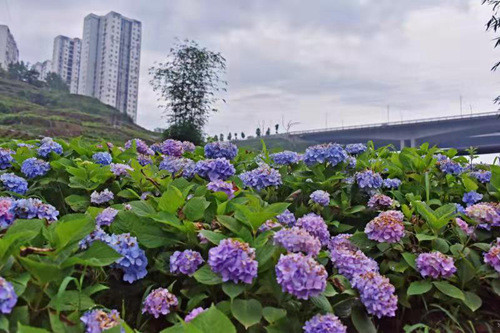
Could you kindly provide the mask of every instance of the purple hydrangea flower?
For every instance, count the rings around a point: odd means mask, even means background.
[[[268,220],[262,224],[258,229],[258,232],[265,232],[274,229],[283,227],[280,223],[273,220]]]
[[[237,146],[232,143],[228,142],[213,142],[205,145],[204,150],[206,158],[210,159],[221,158],[225,158],[229,160],[233,159],[237,156],[238,152]]]
[[[366,171],[359,172],[355,174],[355,178],[358,185],[361,189],[376,189],[381,187],[383,183],[383,180],[380,174],[373,172],[375,171],[369,170],[364,170]]]
[[[218,180],[218,179],[225,180],[234,175],[235,174],[235,170],[234,166],[230,162],[230,161],[224,158],[213,159],[201,160],[196,163],[194,172],[203,178],[208,179],[211,181]]]
[[[304,163],[309,166],[316,164],[327,162],[334,166],[345,161],[348,157],[347,152],[338,144],[332,143],[324,144],[308,147],[305,152],[303,156]]]
[[[498,204],[490,203],[481,203],[475,204],[470,206],[466,208],[465,213],[467,216],[479,222],[480,222],[479,227],[489,230],[493,226],[500,226],[500,207]]]
[[[18,298],[11,283],[6,280],[2,277],[0,277],[0,313],[5,314],[10,314],[12,310],[16,304]]]
[[[321,190],[316,190],[310,195],[310,199],[314,202],[322,206],[328,206],[328,205],[330,201],[330,195],[328,192]]]
[[[382,194],[374,194],[369,200],[367,204],[368,207],[374,210],[379,210],[387,208],[393,206],[394,202],[389,196]]]
[[[440,252],[431,252],[429,253],[422,253],[417,257],[416,262],[417,269],[423,277],[429,276],[434,279],[443,278],[448,278],[456,272],[456,269],[453,258],[444,254]]]
[[[460,175],[464,170],[462,166],[457,162],[454,161],[450,159],[445,159],[439,162],[438,162],[441,171],[446,174],[456,175]]]
[[[113,310],[106,312],[103,310],[98,309],[85,312],[83,316],[79,319],[84,323],[85,327],[85,333],[101,333],[119,325],[121,321],[118,310]]]
[[[483,197],[483,195],[478,193],[475,191],[469,191],[471,192],[466,192],[463,196],[462,201],[468,206],[470,206],[480,201]]]
[[[100,241],[104,243],[108,243],[110,238],[110,236],[99,227],[96,227],[92,232],[79,242],[79,245],[80,249],[84,250],[86,249],[96,241]]]
[[[145,166],[149,164],[153,164],[153,162],[150,155],[139,154],[137,155],[137,159],[138,163],[142,166]]]
[[[26,180],[24,178],[16,176],[15,174],[11,173],[7,173],[0,176],[0,180],[3,184],[4,189],[18,194],[23,195],[27,192],[28,188],[28,184]]]
[[[0,197],[0,230],[3,230],[8,228],[13,222],[15,218],[14,208],[15,206],[15,202],[13,199],[6,197]]]
[[[293,226],[296,222],[296,219],[294,214],[287,209],[284,212],[279,215],[276,216],[276,218],[281,224],[289,227]]]
[[[127,233],[117,235],[113,234],[108,238],[106,243],[121,255],[123,256],[117,260],[114,266],[120,269],[124,272],[123,280],[132,283],[137,280],[141,279],[147,275],[146,266],[147,268],[148,261],[144,251],[139,246],[136,237],[132,237]]]
[[[192,178],[194,174],[195,168],[195,162],[190,159],[186,158],[181,158],[170,156],[165,156],[162,162],[160,163],[159,168],[161,170],[165,170],[173,174],[180,172],[183,178]]]
[[[228,199],[232,199],[234,196],[235,189],[232,183],[229,183],[219,179],[220,180],[215,180],[207,184],[207,188],[212,191],[215,192],[223,192],[227,194],[228,198]]]
[[[484,262],[488,264],[492,267],[498,272],[500,272],[500,238],[499,238],[494,246],[492,246],[488,252],[483,254]]]
[[[455,221],[457,225],[467,236],[471,236],[474,240],[475,238],[475,233],[474,235],[475,229],[473,226],[469,226],[467,222],[466,222],[460,218],[456,218]]]
[[[166,315],[171,312],[172,309],[178,306],[178,301],[176,296],[168,291],[168,289],[164,288],[159,288],[150,292],[148,296],[144,299],[142,313],[148,313],[152,315],[157,318],[161,315]]]
[[[388,178],[383,180],[383,187],[386,188],[392,189],[399,188],[401,185],[401,180],[396,178],[390,179],[392,178]]]
[[[280,246],[284,248],[290,252],[302,252],[306,254],[316,256],[319,252],[321,248],[321,244],[318,238],[315,237],[305,230],[297,227],[294,227],[290,229],[283,229],[277,232],[274,236],[274,245]]]
[[[239,176],[245,186],[250,187],[258,191],[259,191],[267,187],[273,186],[276,187],[282,184],[281,175],[278,171],[272,168],[266,164],[262,164],[257,168],[243,173]]]
[[[132,144],[135,140],[136,148],[136,152],[140,154],[149,155],[154,155],[154,151],[148,147],[148,146],[143,140],[139,139],[132,139],[134,140],[130,140],[125,143],[125,149],[130,149],[132,146]]]
[[[112,155],[107,152],[98,152],[93,154],[92,158],[96,163],[101,165],[103,166],[110,165],[112,161]]]
[[[171,139],[167,139],[161,143],[160,148],[161,153],[170,156],[175,157],[179,157],[183,155],[184,151],[184,146],[182,142],[175,140]]]
[[[195,150],[196,146],[191,142],[187,141],[183,141],[182,144],[183,148],[185,152],[193,152]]]
[[[357,143],[355,144],[347,144],[345,149],[349,154],[356,155],[362,153],[367,150],[367,146],[361,143]]]
[[[176,250],[170,258],[170,272],[174,274],[179,274],[192,275],[204,261],[200,253],[196,251],[190,250],[185,250],[182,252]]]
[[[114,220],[119,211],[113,208],[109,207],[105,209],[102,212],[96,216],[96,225],[100,227],[105,226],[109,226]]]
[[[318,215],[313,213],[309,213],[298,219],[295,225],[297,227],[303,228],[312,235],[318,238],[323,245],[327,244],[329,240],[330,236],[327,225],[326,224],[322,217]]]
[[[276,153],[270,155],[270,157],[273,161],[273,163],[280,166],[284,165],[288,165],[297,163],[300,161],[300,157],[298,153],[291,151],[285,151]]]
[[[57,211],[55,207],[49,204],[42,203],[40,202],[37,206],[37,215],[38,219],[45,219],[49,222],[53,222],[58,220],[57,216],[59,215],[59,211]]]
[[[399,213],[394,214],[390,212],[383,212],[381,213],[367,224],[364,231],[367,235],[369,239],[374,240],[380,242],[395,243],[400,241],[404,237],[405,233],[405,228],[402,219],[398,218]]]
[[[221,275],[223,282],[232,281],[235,283],[243,282],[248,284],[252,283],[252,281],[257,275],[257,271],[258,263],[255,259],[255,249],[251,248],[248,244],[234,239],[223,239],[218,246],[210,249],[208,263],[213,271]]]
[[[15,202],[14,207],[14,212],[16,217],[22,219],[32,219],[36,217],[37,217],[38,211],[38,206],[43,203],[38,199],[30,198],[26,199],[20,199]]]
[[[101,192],[94,191],[91,195],[91,197],[90,198],[92,203],[98,204],[102,204],[110,201],[114,199],[114,195],[113,192],[112,192],[107,189],[106,189]]]
[[[49,163],[34,157],[33,158],[29,158],[25,160],[22,164],[21,168],[21,172],[29,179],[34,178],[38,176],[44,176],[50,169],[50,165]]]
[[[63,153],[63,149],[61,145],[53,140],[52,138],[47,137],[43,139],[42,139],[40,143],[40,145],[37,151],[39,156],[46,157],[52,152],[53,152],[58,155],[60,155]]]
[[[378,318],[385,317],[394,317],[397,310],[397,305],[398,299],[395,294],[395,288],[389,281],[389,279],[376,272],[369,272],[356,276],[352,279],[352,286],[359,290],[361,302],[365,305],[368,313],[377,316]]]
[[[328,275],[325,268],[311,257],[300,253],[291,253],[293,254],[282,255],[275,267],[277,281],[281,286],[283,291],[291,294],[297,297],[297,298],[306,300],[312,297],[317,296],[325,290],[326,286],[326,282]]]
[[[130,171],[131,171],[135,170],[130,166],[125,164],[119,163],[111,163],[110,165],[110,169],[112,173],[116,176],[128,176]]]
[[[330,313],[326,313],[328,314],[322,315],[318,314],[305,323],[305,326],[303,327],[304,333],[347,333],[347,326],[343,325],[339,318],[334,315]]]
[[[488,183],[491,181],[491,177],[492,175],[491,171],[480,170],[478,171],[474,171],[470,173],[470,176],[478,180],[479,182],[484,183]]]
[[[194,309],[187,315],[186,316],[184,320],[185,322],[189,322],[195,318],[197,316],[202,313],[206,311],[207,310],[201,307],[198,307]]]
[[[13,163],[14,159],[12,156],[13,153],[14,155],[14,151],[4,148],[0,148],[0,168],[1,170],[9,168],[12,166],[12,161]]]

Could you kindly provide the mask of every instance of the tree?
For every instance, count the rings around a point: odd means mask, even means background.
[[[278,134],[279,126],[279,124],[275,124],[275,130],[276,134]]]
[[[482,3],[483,4],[491,5],[492,7],[493,15],[486,24],[486,31],[493,31],[496,33],[500,28],[500,18],[499,14],[500,6],[500,0],[483,0]],[[490,71],[496,71],[500,66],[500,60],[493,65]],[[493,40],[495,41],[494,48],[497,48],[500,44],[500,37],[498,37]],[[500,104],[500,96],[497,96],[494,100],[495,103]]]
[[[259,137],[261,136],[261,130],[262,129],[258,128],[256,130],[256,136]]]
[[[245,139],[245,133],[243,132],[241,132],[241,138],[244,139]]]
[[[219,138],[218,135],[214,135],[213,137],[213,141],[217,142],[218,140],[219,142]]]
[[[201,145],[203,141],[203,137],[202,132],[197,129],[193,124],[189,123],[180,123],[178,124],[173,124],[168,128],[164,131],[163,135],[164,139],[173,139],[181,141],[189,141],[196,145]]]
[[[238,133],[236,132],[235,131],[234,136],[235,140],[239,139],[238,138]]]
[[[269,136],[271,133],[271,129],[268,127],[265,134],[267,135],[265,136]]]
[[[230,131],[227,136],[228,141],[231,141],[232,137],[232,133]]]
[[[224,141],[224,136],[221,132],[220,135],[219,139],[220,141]]]
[[[69,88],[65,81],[57,74],[55,73],[49,73],[46,77],[45,83],[46,82],[47,87],[52,90],[56,90],[60,91],[69,92]]]
[[[38,80],[39,72],[33,69],[29,69],[29,64],[22,61],[21,62],[13,63],[9,64],[8,69],[8,78],[28,83],[39,87],[43,86],[43,82]]]
[[[165,104],[161,105],[168,117],[168,121],[171,125],[190,124],[190,128],[201,133],[210,113],[217,111],[215,104],[219,99],[216,95],[221,91],[226,91],[227,82],[220,78],[225,71],[225,58],[220,54],[201,47],[194,41],[186,40],[181,42],[177,41],[171,50],[166,61],[151,67],[149,71],[153,78],[150,82],[154,91],[158,93]]]

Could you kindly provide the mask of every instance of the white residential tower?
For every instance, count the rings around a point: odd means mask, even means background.
[[[71,38],[59,35],[54,40],[52,63],[52,71],[57,74],[65,81],[69,88],[71,93],[78,93],[79,74],[80,64],[81,40],[78,38]]]
[[[38,79],[41,81],[45,81],[46,78],[49,73],[52,72],[52,62],[49,60],[47,60],[43,62],[38,62],[33,65],[32,68],[32,69],[36,70],[39,74]]]
[[[0,67],[7,71],[8,65],[12,63],[15,63],[19,61],[19,52],[16,43],[12,34],[9,29],[7,25],[0,25]]]

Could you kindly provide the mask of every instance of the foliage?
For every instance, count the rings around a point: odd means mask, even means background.
[[[500,9],[500,0],[482,0],[482,4],[491,5],[493,13],[491,17],[486,24],[486,31],[492,31],[496,33],[500,26],[500,17],[498,16],[498,12]],[[500,36],[493,39],[495,40],[494,48],[497,48],[500,44]],[[493,65],[491,69],[492,71],[496,71],[500,65],[500,60]],[[500,103],[500,95],[494,99],[495,103]]]
[[[181,123],[174,123],[168,128],[167,128],[163,134],[163,139],[173,139],[181,141],[189,141],[197,145],[201,144],[203,141],[203,136],[201,130],[196,126],[192,123],[188,122],[183,122]]]
[[[51,72],[46,76],[45,81],[47,87],[52,90],[57,90],[69,93],[69,88],[65,81],[57,74]]]
[[[38,80],[39,74],[36,70],[29,68],[29,64],[22,62],[13,63],[9,64],[8,69],[8,77],[12,79],[21,81],[39,87],[43,86],[43,82]]]
[[[265,146],[258,152],[241,150],[231,162],[236,170],[227,193],[207,190],[208,181],[197,175],[187,179],[159,168],[163,155],[148,152],[152,163],[140,164],[136,141],[127,150],[109,146],[104,142],[97,146],[80,139],[68,141],[57,140],[64,150],[62,154],[51,153],[46,159],[52,168],[46,175],[28,180],[29,189],[25,196],[0,190],[0,197],[35,198],[52,205],[59,211],[59,221],[52,221],[43,216],[20,217],[8,223],[0,235],[0,276],[10,282],[19,298],[12,312],[0,314],[0,330],[26,332],[82,332],[84,328],[79,318],[90,309],[119,310],[121,319],[115,321],[127,332],[302,332],[303,325],[318,314],[333,313],[352,331],[365,332],[457,332],[495,331],[500,319],[496,306],[500,292],[499,273],[483,259],[484,252],[490,252],[499,233],[497,223],[485,229],[474,215],[458,212],[455,204],[462,204],[463,195],[473,190],[483,195],[482,202],[497,206],[500,199],[500,167],[493,165],[472,165],[467,157],[456,156],[454,149],[445,151],[426,145],[397,152],[388,147],[374,149],[370,143],[367,150],[347,160],[333,165],[326,162],[307,166],[304,162],[274,167],[282,185],[266,187],[259,191],[244,187],[239,175],[256,168],[263,161],[272,165],[272,156]],[[273,242],[274,234],[283,226],[277,221],[286,208],[298,218],[296,226],[314,238],[318,229],[307,221],[325,222],[324,228],[330,237],[349,232],[349,248],[358,248],[357,258],[366,257],[367,267],[375,267],[395,289],[397,310],[394,317],[369,316],[366,293],[360,292],[359,281],[340,271],[339,264],[334,264],[328,250],[345,250],[322,238],[321,250],[307,258],[326,279],[319,294],[301,299],[283,291],[276,278],[276,265],[287,251]],[[391,243],[372,240],[364,229],[380,212],[366,206],[373,193],[381,193],[391,198],[404,227],[404,237]],[[250,283],[225,282],[211,267],[210,253],[219,252],[218,265],[223,264],[225,239],[232,239],[231,248],[257,268]],[[419,269],[419,254],[438,251],[452,259],[457,271],[444,278],[423,277]],[[37,156],[37,140],[23,142],[31,146],[18,146],[13,140],[2,145],[12,152],[13,161],[2,158],[2,173],[13,173],[22,177],[21,166],[26,159]],[[88,234],[96,235],[96,220],[103,221],[103,210],[109,207],[116,209],[114,221],[101,224],[103,233],[119,235],[130,233],[134,252],[128,253],[104,236],[88,245]],[[170,260],[176,251],[197,250],[204,261],[192,275],[172,274]],[[368,169],[381,175],[384,180],[399,178],[403,183],[398,187],[363,190],[352,179],[353,175]],[[169,302],[158,319],[142,311],[142,304],[151,291],[160,288],[168,289]],[[123,280],[127,266],[123,259],[140,258],[141,253],[147,257],[147,275],[130,283]],[[133,169],[124,176],[114,176],[112,166],[96,164],[91,156],[104,150],[111,155],[113,163],[127,164]],[[459,175],[444,174],[440,168],[442,158],[462,165],[465,171]],[[110,202],[96,204],[91,202],[91,194],[106,189],[114,194]],[[328,191],[331,200],[323,207],[309,198],[316,190]],[[186,150],[182,158],[199,161],[204,159],[202,147],[197,147],[194,151]],[[491,181],[483,183],[473,176],[473,172],[491,172]],[[8,211],[0,210],[0,223],[8,220]],[[184,322],[194,309],[198,309],[192,321]],[[458,216],[466,223],[468,229],[457,223]],[[233,261],[231,268],[241,267]]]

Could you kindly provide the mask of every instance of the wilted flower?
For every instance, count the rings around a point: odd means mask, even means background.
[[[93,154],[92,158],[96,163],[101,165],[103,166],[110,165],[112,161],[112,155],[107,152],[98,152],[94,154]]]
[[[241,281],[248,284],[252,283],[252,281],[257,275],[257,271],[258,263],[255,259],[255,249],[251,248],[247,243],[232,239],[223,239],[218,246],[210,249],[208,263],[213,271],[221,275],[223,282],[232,281],[237,284]]]
[[[463,196],[462,201],[468,206],[472,205],[480,201],[483,197],[483,195],[478,193],[475,191],[469,191],[471,192],[466,192]]]
[[[328,314],[322,315],[318,314],[305,323],[305,326],[303,327],[304,333],[347,333],[347,327],[343,325],[339,318],[334,315],[330,313],[326,313]]]
[[[385,317],[394,317],[397,309],[398,298],[395,294],[395,288],[389,281],[389,279],[381,275],[377,272],[366,272],[366,273],[356,276],[352,279],[352,286],[359,290],[361,302],[365,305],[368,313],[377,316],[378,318]]]
[[[10,314],[12,310],[16,304],[18,298],[11,283],[6,280],[2,277],[0,277],[0,313],[5,314]]]
[[[189,178],[193,177],[195,168],[195,162],[190,159],[186,158],[181,158],[170,156],[165,156],[162,162],[160,163],[159,168],[161,170],[165,170],[173,174],[181,173],[182,177]]]
[[[111,163],[110,165],[110,169],[112,173],[116,176],[128,176],[130,171],[131,171],[135,170],[130,166],[125,164],[119,163]]]
[[[312,297],[317,296],[325,290],[326,286],[326,280],[328,276],[325,268],[311,257],[300,253],[291,253],[293,254],[282,255],[275,267],[277,281],[281,286],[283,291],[291,294],[297,297],[297,298],[306,300]]]
[[[456,272],[456,269],[453,258],[444,254],[440,252],[431,252],[429,253],[422,253],[417,257],[416,262],[417,269],[423,277],[429,276],[434,279],[443,278],[448,278]]]
[[[61,145],[53,140],[52,138],[47,137],[43,139],[42,138],[40,146],[37,151],[39,156],[46,157],[52,152],[56,153],[56,154],[60,155],[63,153],[63,149]]]
[[[329,204],[330,200],[330,195],[328,192],[321,190],[316,190],[310,195],[310,199],[314,202],[322,206],[326,206]]]
[[[99,227],[111,225],[119,211],[113,208],[109,207],[105,209],[102,212],[96,216],[96,223]]]
[[[395,178],[391,179],[392,178],[388,178],[383,180],[383,187],[391,189],[394,189],[400,187],[401,183],[402,183],[400,179]]]
[[[284,212],[279,215],[276,216],[276,219],[283,225],[291,227],[292,226],[296,223],[296,219],[293,213],[286,209]]]
[[[232,183],[229,183],[219,179],[217,180],[211,181],[211,182],[207,184],[207,189],[208,189],[214,192],[223,192],[227,194],[228,198],[228,199],[232,199],[234,196],[235,189]]]
[[[376,189],[381,187],[383,183],[383,180],[380,174],[376,173],[372,170],[364,170],[366,171],[356,173],[355,176],[356,181],[359,187],[363,189]]]
[[[192,275],[204,261],[200,253],[196,251],[190,250],[185,250],[182,252],[176,250],[170,258],[170,272],[174,274],[179,274]]]
[[[355,144],[347,144],[345,149],[349,154],[356,155],[364,152],[367,148],[367,146],[361,143],[357,143]]]
[[[118,310],[112,310],[108,312],[99,309],[85,312],[84,314],[80,319],[85,325],[85,333],[101,333],[119,325],[121,320],[119,314]]]
[[[3,184],[3,186],[5,190],[17,193],[21,195],[23,195],[27,192],[28,188],[28,184],[26,180],[24,178],[16,176],[15,174],[11,173],[7,173],[0,176],[0,180]]]
[[[92,203],[98,204],[102,204],[110,201],[114,199],[114,195],[113,192],[112,192],[107,189],[106,189],[101,192],[94,191],[91,195],[91,197],[90,198]]]
[[[201,307],[198,307],[194,309],[187,315],[186,316],[184,320],[185,322],[189,322],[195,318],[197,316],[207,310]]]
[[[224,158],[213,159],[201,160],[196,163],[195,168],[195,173],[201,177],[212,181],[220,179],[225,180],[234,175],[235,174],[235,170],[234,166],[230,162],[230,161]]]
[[[295,225],[297,227],[303,228],[312,235],[318,238],[323,245],[327,244],[330,236],[327,225],[326,224],[322,217],[318,215],[313,213],[309,213],[298,219]]]
[[[392,206],[393,206],[394,202],[389,196],[382,194],[377,193],[372,196],[369,200],[367,204],[368,207],[372,209],[377,210],[388,208]]]
[[[33,158],[29,158],[23,161],[21,168],[21,172],[29,179],[34,178],[38,176],[42,176],[46,174],[50,169],[50,165],[49,163],[34,157]]]
[[[258,191],[259,191],[267,187],[273,186],[276,187],[282,184],[281,175],[278,171],[272,168],[266,164],[261,164],[259,167],[253,170],[244,172],[240,176],[240,178],[243,182],[245,186],[250,187]]]
[[[14,159],[12,156],[13,153],[14,155],[14,151],[4,148],[0,148],[0,168],[1,170],[6,169],[12,166],[12,161],[13,163]]]
[[[172,309],[178,306],[178,301],[176,296],[168,291],[168,289],[164,288],[159,288],[150,292],[143,302],[143,306],[142,313],[148,313],[152,315],[157,318],[161,315],[166,315],[171,312]]]
[[[288,165],[297,163],[300,161],[300,157],[298,153],[291,151],[285,151],[276,153],[270,155],[270,157],[274,163],[274,164],[279,165]]]
[[[274,245],[280,246],[284,248],[290,252],[302,252],[306,254],[316,256],[319,252],[321,248],[321,244],[318,238],[313,236],[305,230],[297,227],[294,227],[290,229],[283,229],[277,232],[274,236]]]
[[[213,142],[205,145],[204,150],[206,158],[210,159],[221,158],[225,158],[229,160],[233,159],[237,156],[238,152],[237,146],[232,143],[228,142]]]

